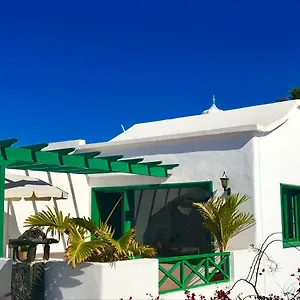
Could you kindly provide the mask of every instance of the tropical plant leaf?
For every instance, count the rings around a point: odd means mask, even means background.
[[[50,233],[53,237],[57,232],[59,236],[64,233],[65,233],[68,228],[69,223],[71,222],[70,218],[70,214],[64,217],[61,211],[57,211],[59,210],[55,208],[53,208],[53,210],[47,206],[47,210],[44,210],[33,215],[27,218],[25,222],[25,227],[46,227],[46,234]]]
[[[72,223],[84,229],[89,232],[90,232],[93,236],[98,229],[98,226],[96,224],[92,219],[83,217],[84,218],[80,218],[78,217],[76,218],[71,218]]]
[[[128,251],[133,255],[130,256],[136,257],[151,258],[156,257],[157,253],[156,249],[148,245],[139,245],[137,241],[133,240],[132,241],[131,243],[130,243]]]
[[[225,251],[228,245],[229,240],[238,234],[242,231],[253,225],[255,221],[253,214],[245,213],[239,211],[239,206],[249,200],[246,195],[240,196],[239,194],[235,194],[229,196],[225,198],[219,197],[215,197],[210,199],[205,203],[194,203],[194,206],[197,208],[203,219],[203,225],[208,231],[212,233],[215,239],[217,246],[220,251]]]
[[[95,240],[85,241],[81,234],[75,226],[70,226],[69,234],[69,238],[71,242],[69,247],[68,247],[66,251],[66,255],[68,260],[68,264],[71,264],[73,268],[75,268],[77,264],[85,261],[95,252],[100,252],[102,247],[103,249],[104,247],[103,241],[97,240]]]
[[[133,241],[134,237],[135,230],[136,229],[132,228],[129,230],[118,239],[117,242],[119,246],[119,250],[122,251],[126,251],[129,247],[131,242]]]

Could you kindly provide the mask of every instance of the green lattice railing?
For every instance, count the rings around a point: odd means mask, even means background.
[[[230,252],[224,252],[222,253],[214,253],[175,257],[165,258],[159,258],[159,288],[160,294],[176,291],[189,289],[201,286],[215,283],[226,282],[230,280]]]

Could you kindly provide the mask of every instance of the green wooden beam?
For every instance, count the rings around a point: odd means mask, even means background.
[[[149,174],[148,174],[149,176],[158,177],[168,177],[168,174],[167,169],[166,169],[159,167],[151,167],[149,170]]]
[[[0,148],[10,147],[11,146],[17,142],[18,140],[15,138],[11,138],[13,139],[0,140]]]
[[[168,176],[167,171],[179,165],[178,164],[166,165],[161,165],[162,161],[147,162],[143,162],[143,158],[123,159],[123,155],[106,156],[102,157],[97,157],[100,153],[99,151],[84,153],[69,154],[75,150],[74,148],[69,148],[45,151],[41,151],[48,144],[42,144],[32,145],[16,148],[8,146],[16,142],[16,139],[9,139],[11,140],[0,141],[0,148],[3,148],[0,152],[0,159],[6,164],[8,168],[15,169],[70,173],[83,174],[93,174],[100,173],[117,172],[134,174],[151,176],[166,177]]]
[[[22,146],[18,148],[30,149],[32,151],[38,151],[42,150],[42,149],[47,147],[50,144],[46,143],[40,143],[42,144],[38,144],[23,146]]]

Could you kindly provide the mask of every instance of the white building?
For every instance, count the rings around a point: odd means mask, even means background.
[[[273,237],[279,241],[271,244],[266,253],[278,264],[275,272],[269,272],[270,263],[265,259],[261,266],[265,270],[259,278],[258,289],[265,294],[282,292],[292,288],[293,278],[290,274],[296,272],[299,267],[296,262],[300,255],[295,247],[300,245],[300,184],[298,151],[300,144],[297,136],[300,131],[300,100],[296,100],[225,111],[218,110],[214,102],[211,109],[202,114],[194,116],[137,124],[133,126],[110,141],[105,143],[85,144],[81,141],[75,142],[72,146],[76,148],[76,154],[101,151],[100,156],[113,156],[112,160],[118,161],[120,152],[127,159],[131,159],[139,165],[144,163],[143,168],[157,168],[162,162],[166,169],[172,169],[169,177],[155,177],[127,174],[112,174],[72,175],[29,171],[29,175],[48,181],[69,192],[69,200],[56,202],[58,208],[74,215],[89,216],[97,222],[106,217],[107,213],[123,192],[125,200],[115,214],[112,223],[116,229],[116,234],[120,234],[132,226],[136,226],[138,242],[163,245],[159,248],[161,256],[168,257],[193,255],[194,261],[186,257],[181,260],[164,258],[160,260],[161,270],[165,270],[165,275],[160,271],[161,291],[190,289],[187,285],[203,285],[193,291],[206,294],[215,290],[216,286],[230,286],[234,281],[246,277],[254,255],[251,244],[260,247],[266,237],[273,233],[278,233]],[[197,272],[206,272],[202,278],[195,273],[189,277],[191,266],[196,268],[195,255],[213,253],[210,234],[206,232],[199,223],[199,217],[190,206],[191,201],[206,201],[210,196],[224,194],[220,181],[224,170],[230,179],[229,183],[232,193],[246,194],[251,198],[242,209],[255,214],[256,224],[232,240],[229,247],[231,270],[228,281],[226,276],[221,279],[227,283],[209,284],[213,280],[211,272],[219,271],[212,263],[218,264],[218,259],[205,258],[203,263],[209,264],[206,270],[203,264],[198,265]],[[22,232],[22,225],[27,216],[51,204],[47,202],[25,202],[7,202],[8,214],[6,218],[6,240]],[[52,248],[52,254],[62,255],[64,244]],[[175,294],[166,293],[165,297],[172,299],[182,296],[182,291]],[[245,285],[238,285],[234,292],[247,292]],[[65,143],[48,147],[66,148],[70,146]],[[177,263],[177,267],[171,275],[168,270]],[[144,157],[143,162],[134,159]]]

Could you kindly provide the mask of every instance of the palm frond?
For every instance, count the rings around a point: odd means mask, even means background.
[[[128,251],[132,254],[133,257],[137,257],[150,258],[156,257],[157,252],[156,249],[148,245],[138,245],[140,244],[136,241],[134,240],[130,243]]]
[[[221,251],[224,251],[227,247],[229,240],[238,234],[242,231],[253,225],[255,221],[253,214],[241,212],[239,210],[239,206],[249,200],[246,195],[233,194],[225,198],[219,197],[215,197],[210,199],[205,203],[194,203],[194,206],[197,208],[203,219],[203,225],[206,229],[212,233],[215,239],[216,243]]]
[[[57,211],[59,210],[55,208],[53,210],[47,206],[47,210],[44,210],[35,214],[27,218],[25,222],[25,227],[46,227],[46,234],[50,232],[52,236],[56,234],[57,233],[60,235],[64,233],[68,229],[68,225],[70,222],[70,217],[69,213],[68,215],[64,217],[61,211]]]
[[[116,241],[118,245],[118,251],[124,251],[128,250],[130,243],[132,242],[134,238],[134,234],[135,232],[134,228],[132,228],[124,234]]]
[[[66,251],[66,255],[68,260],[68,264],[71,264],[73,268],[75,268],[77,264],[86,261],[94,252],[99,251],[105,246],[102,241],[98,240],[85,241],[81,234],[75,226],[70,226],[69,233],[69,237],[72,242],[70,244]]]
[[[90,218],[86,218],[86,217],[81,218],[77,217],[78,218],[71,218],[72,223],[84,229],[89,232],[93,235],[94,235],[98,228],[98,227],[94,221]]]

